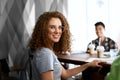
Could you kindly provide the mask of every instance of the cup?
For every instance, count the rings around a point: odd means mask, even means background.
[[[94,54],[94,50],[95,46],[94,44],[90,44],[89,47],[89,52],[90,54]]]
[[[104,49],[104,47],[102,46],[97,46],[97,54],[98,58],[99,58],[103,57]]]
[[[110,49],[110,56],[113,57],[117,56],[119,51],[118,49]]]

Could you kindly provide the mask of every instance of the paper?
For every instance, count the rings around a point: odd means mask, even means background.
[[[112,63],[117,57],[103,58],[105,57],[101,58],[90,58],[86,60],[86,62],[90,62],[94,60],[101,60],[106,62],[112,64]]]

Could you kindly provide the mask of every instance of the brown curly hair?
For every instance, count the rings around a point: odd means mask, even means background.
[[[29,44],[30,48],[35,50],[40,49],[43,47],[49,48],[50,49],[58,53],[62,53],[67,51],[71,53],[71,39],[70,35],[71,36],[69,28],[69,25],[64,15],[59,12],[55,11],[51,11],[53,12],[46,12],[44,13],[39,17],[34,29],[33,34],[32,32],[32,37]],[[48,27],[47,27],[49,22],[51,18],[59,18],[61,20],[63,28],[62,34],[60,39],[59,42],[55,43],[54,42],[54,46],[52,46],[50,40],[48,38]]]

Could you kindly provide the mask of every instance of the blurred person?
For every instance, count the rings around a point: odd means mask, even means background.
[[[95,29],[96,35],[99,37],[97,38],[96,39],[91,41],[88,45],[87,50],[87,51],[85,52],[90,53],[89,45],[92,44],[96,47],[94,49],[96,52],[97,47],[99,46],[103,46],[104,48],[104,52],[109,52],[111,48],[112,49],[118,49],[118,47],[115,41],[110,38],[105,36],[105,24],[102,22],[96,22],[95,25]],[[84,80],[93,80],[91,76],[95,76],[96,74],[96,70],[93,68],[90,67],[88,68],[84,71],[83,71],[82,75]],[[102,68],[100,72],[102,73],[99,73],[105,76],[108,72],[109,72],[110,68],[104,68],[106,67]],[[91,74],[92,71],[93,74]],[[104,78],[103,76],[102,78]]]
[[[104,47],[104,51],[107,52],[111,50],[109,49],[118,49],[117,43],[113,40],[110,38],[105,36],[105,26],[103,22],[97,22],[96,24],[95,22],[95,27],[96,35],[99,37],[97,38],[96,39],[91,41],[88,45],[89,47],[90,44],[91,43],[95,45],[95,51],[98,45],[99,47],[99,45]],[[89,48],[88,46],[87,49],[88,54],[89,52]]]
[[[110,72],[108,73],[107,74],[105,78],[105,80],[120,80],[120,51],[119,51],[118,55],[119,53],[119,55],[113,62],[111,65]]]
[[[32,75],[33,80],[59,80],[66,79],[75,75],[79,73],[89,67],[102,67],[99,63],[103,62],[99,60],[95,60],[91,62],[87,63],[75,68],[69,69],[65,69],[58,60],[56,54],[60,54],[64,53],[65,54],[67,52],[71,52],[71,42],[69,26],[67,21],[63,14],[59,13],[61,12],[54,11],[52,12],[46,12],[41,15],[38,20],[35,26],[33,33],[32,32],[32,37],[29,44],[30,48],[33,50],[33,54],[32,67],[33,77]]]

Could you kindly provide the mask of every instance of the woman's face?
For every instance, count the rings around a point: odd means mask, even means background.
[[[104,31],[105,31],[102,25],[98,25],[96,28],[96,33],[98,37],[103,37],[104,35]]]
[[[60,19],[58,18],[51,18],[48,24],[48,36],[50,40],[54,43],[57,42],[59,42],[60,38],[62,34],[62,29],[63,27]]]

